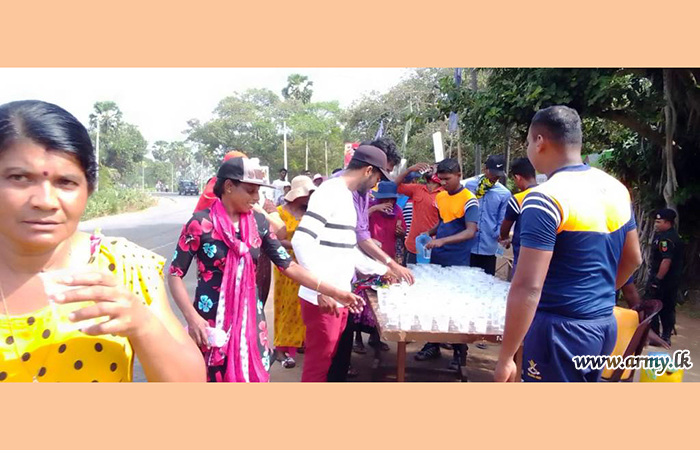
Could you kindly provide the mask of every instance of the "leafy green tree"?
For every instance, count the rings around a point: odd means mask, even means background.
[[[90,133],[96,145],[98,126],[100,141],[100,164],[113,169],[116,179],[129,177],[143,159],[147,151],[147,142],[142,135],[137,126],[123,121],[121,111],[116,103],[111,101],[95,102],[93,113],[90,116]]]
[[[288,76],[287,85],[282,90],[282,95],[285,100],[296,100],[304,104],[310,104],[313,93],[313,82],[306,76],[298,74],[292,74]]]
[[[195,119],[188,122],[187,142],[195,147],[197,159],[202,156],[210,167],[218,167],[225,153],[231,150],[241,150],[250,157],[257,157],[274,172],[283,165],[283,123],[287,122],[288,132],[288,157],[291,174],[295,175],[305,170],[306,150],[307,143],[309,148],[309,170],[321,173],[325,172],[325,149],[328,145],[330,170],[341,163],[343,154],[341,123],[340,118],[342,112],[337,102],[304,103],[297,101],[283,101],[271,91],[263,89],[253,89],[240,93],[236,93],[220,101],[214,112],[215,118],[203,123]]]
[[[698,251],[700,215],[700,183],[697,175],[691,168],[700,163],[700,87],[698,69],[490,69],[485,89],[474,92],[462,86],[458,88],[447,77],[441,81],[443,96],[438,106],[441,112],[460,111],[462,130],[469,140],[487,145],[499,145],[504,127],[514,129],[522,142],[531,118],[538,109],[555,104],[565,104],[576,109],[582,117],[584,129],[584,153],[612,149],[603,160],[603,165],[623,180],[631,189],[634,197],[642,241],[646,246],[653,232],[652,210],[664,206],[674,207],[679,211],[681,235],[689,241],[687,273],[696,273],[700,269],[694,256]]]
[[[446,122],[448,114],[435,107],[443,93],[440,89],[440,80],[452,73],[452,69],[443,69],[427,68],[414,70],[409,76],[385,93],[372,92],[354,103],[346,110],[343,118],[344,126],[344,140],[349,141],[361,141],[373,139],[381,125],[383,129],[383,135],[392,138],[398,145],[409,164],[434,160],[432,134],[437,131],[442,131],[445,138],[448,155],[450,151],[450,138],[447,133]]]
[[[143,137],[138,128],[134,125],[126,123],[122,123],[116,131],[107,135],[105,141],[104,164],[117,170],[121,173],[127,173],[134,169],[136,165],[142,161],[147,149],[147,142]]]
[[[151,153],[153,157],[156,161],[168,161],[169,159],[168,153],[170,144],[166,141],[160,140],[154,143],[152,147]]]
[[[117,129],[121,123],[122,119],[122,113],[117,104],[112,101],[97,101],[93,107],[94,112],[90,114],[89,119],[90,128],[94,130],[96,129],[99,123],[101,133],[108,133]]]
[[[244,152],[253,154],[264,160],[268,160],[281,145],[281,139],[282,121],[277,113],[281,102],[278,96],[268,89],[252,89],[241,93],[236,93],[221,100],[214,111],[215,117],[204,124],[195,119],[188,122],[189,128],[186,132],[188,141],[198,146],[207,162],[214,166],[218,166],[226,151],[239,149]]]

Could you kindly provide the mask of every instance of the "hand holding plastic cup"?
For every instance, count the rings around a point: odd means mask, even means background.
[[[427,234],[421,234],[416,238],[417,260],[418,264],[430,264],[431,250],[424,247],[433,239]]]
[[[51,308],[52,314],[57,323],[57,331],[64,333],[71,332],[84,329],[90,326],[95,325],[102,322],[98,318],[90,319],[78,322],[73,322],[67,317],[70,313],[87,305],[82,303],[71,305],[60,305],[53,301],[52,298],[71,290],[77,289],[80,287],[71,286],[61,283],[60,280],[79,272],[74,269],[66,269],[40,273],[39,276],[42,281],[43,286]]]

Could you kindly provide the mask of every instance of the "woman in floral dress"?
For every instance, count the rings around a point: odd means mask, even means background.
[[[257,292],[255,270],[256,262],[262,251],[286,275],[302,285],[315,289],[353,308],[361,308],[362,300],[352,293],[340,290],[318,279],[293,261],[272,232],[264,215],[252,210],[259,199],[258,188],[264,185],[262,172],[257,164],[248,159],[238,157],[225,162],[218,171],[214,192],[217,198],[210,208],[195,213],[184,227],[178,242],[170,269],[169,286],[174,299],[187,321],[189,334],[203,352],[209,381],[220,382],[268,382],[272,355],[262,303]],[[197,260],[198,282],[193,303],[182,279],[188,271],[193,259]]]

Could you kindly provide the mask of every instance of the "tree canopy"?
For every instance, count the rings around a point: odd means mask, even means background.
[[[313,93],[313,82],[306,76],[298,74],[291,74],[288,78],[287,86],[282,89],[282,95],[285,100],[296,100],[304,104],[310,103]]]
[[[628,69],[622,68],[588,69],[577,68],[559,69],[464,69],[461,84],[456,83],[454,68],[416,69],[388,91],[368,93],[345,109],[336,102],[313,102],[313,82],[301,74],[291,74],[280,94],[264,88],[235,92],[219,101],[210,120],[190,119],[183,141],[153,143],[150,150],[155,163],[148,163],[153,176],[168,184],[170,176],[202,182],[212,175],[227,151],[238,150],[258,158],[274,172],[284,164],[284,134],[286,124],[288,168],[293,176],[306,170],[308,147],[308,170],[326,174],[326,147],[328,151],[328,173],[343,163],[343,142],[371,140],[378,134],[394,139],[408,164],[434,161],[432,133],[442,131],[446,157],[461,157],[464,175],[480,171],[479,162],[489,154],[506,154],[508,159],[524,155],[526,130],[535,111],[554,104],[570,105],[581,114],[584,134],[583,153],[602,155],[597,162],[624,182],[632,191],[642,243],[647,246],[653,231],[652,211],[667,205],[679,212],[681,236],[688,242],[688,274],[700,273],[696,257],[700,248],[700,179],[694,170],[700,163],[700,69]],[[90,118],[90,131],[94,138],[100,128],[100,162],[127,181],[140,176],[139,164],[147,153],[147,143],[136,126],[125,122],[115,102],[97,102]]]
[[[700,72],[696,69],[611,69],[486,69],[487,77],[484,89],[474,91],[467,85],[458,86],[448,77],[442,78],[441,87],[443,94],[439,107],[442,112],[459,111],[461,119],[461,127],[467,139],[476,143],[501,149],[511,129],[522,143],[530,120],[538,109],[560,103],[575,108],[582,117],[584,132],[584,153],[609,150],[602,159],[603,166],[621,179],[632,191],[636,206],[642,239],[647,244],[653,232],[652,212],[664,205],[678,210],[681,234],[690,242],[688,256],[697,254],[700,225],[700,179],[692,168],[700,162]],[[698,269],[695,257],[688,266],[689,273]]]

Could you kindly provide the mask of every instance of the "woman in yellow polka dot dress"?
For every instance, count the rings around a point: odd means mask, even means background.
[[[201,355],[169,308],[163,281],[163,258],[125,240],[85,234],[76,230],[96,181],[96,161],[89,135],[77,119],[56,105],[38,101],[23,101],[0,105],[0,259],[0,383],[15,381],[86,382],[131,381],[134,355],[138,356],[149,381],[205,381],[205,370]]]

